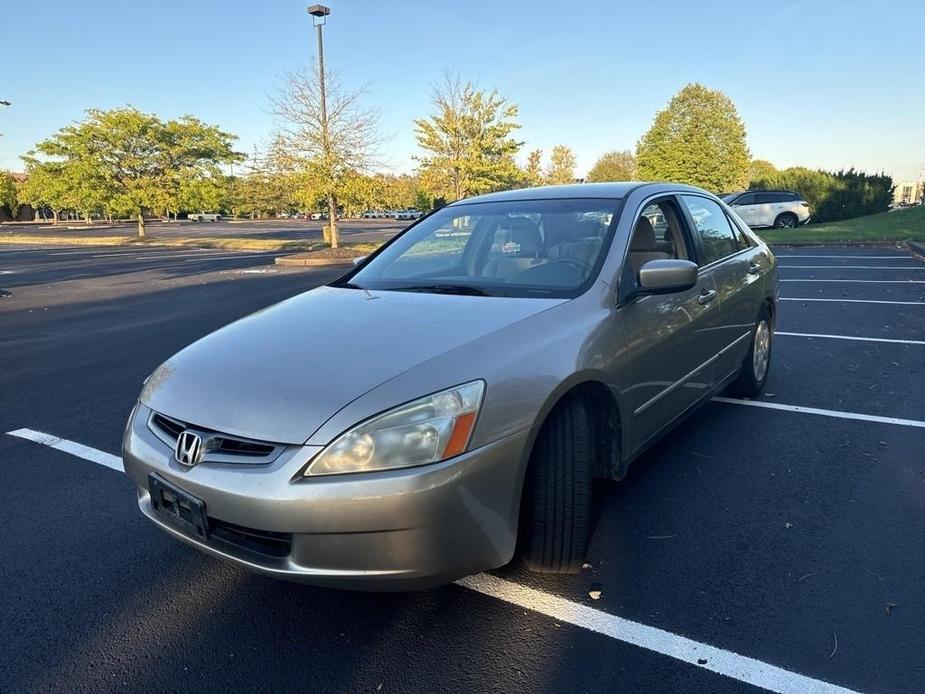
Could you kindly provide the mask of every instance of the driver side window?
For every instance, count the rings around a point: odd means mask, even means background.
[[[635,275],[646,262],[657,259],[688,259],[687,248],[679,225],[678,217],[668,200],[653,203],[644,208],[635,225],[628,252],[628,261]]]

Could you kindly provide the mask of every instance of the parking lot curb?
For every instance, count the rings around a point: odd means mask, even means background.
[[[274,259],[275,265],[286,266],[319,267],[328,266],[348,266],[352,264],[352,259],[348,258],[333,259],[329,258],[312,258],[299,255],[291,255],[289,256],[279,256]]]

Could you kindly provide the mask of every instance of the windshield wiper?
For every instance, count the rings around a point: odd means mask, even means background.
[[[430,285],[418,285],[392,288],[396,291],[405,291],[427,293],[434,293],[464,295],[477,296],[487,296],[486,292],[478,288],[466,285],[448,284],[434,284]]]

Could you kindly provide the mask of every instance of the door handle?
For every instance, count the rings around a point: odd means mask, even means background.
[[[714,299],[717,293],[715,289],[710,290],[701,292],[701,293],[698,297],[698,302],[702,305],[706,304]]]
[[[750,262],[748,269],[748,274],[758,274],[761,268],[759,264],[754,262]]]

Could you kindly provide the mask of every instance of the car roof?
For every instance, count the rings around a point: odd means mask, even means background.
[[[632,192],[642,188],[651,189],[651,194],[675,192],[706,192],[699,188],[685,184],[638,182],[581,183],[564,185],[543,186],[494,192],[458,200],[450,205],[474,203],[525,200],[564,199],[584,198],[589,199],[622,199]]]

